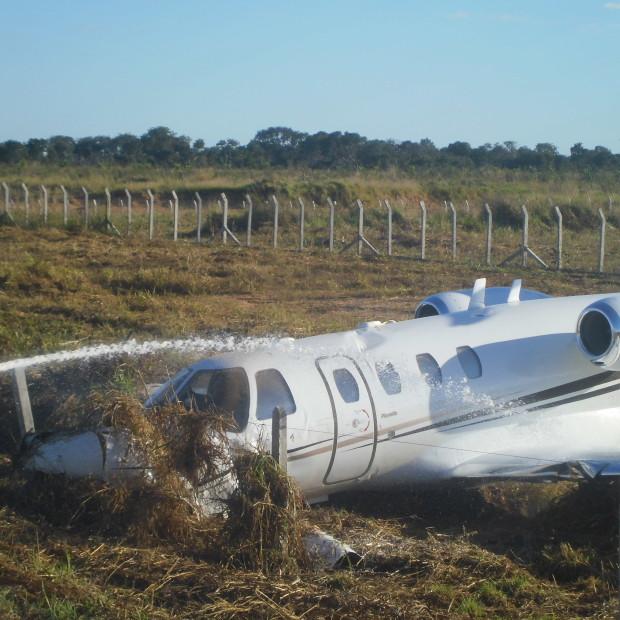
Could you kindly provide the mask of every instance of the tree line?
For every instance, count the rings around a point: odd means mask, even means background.
[[[473,167],[494,167],[508,169],[543,170],[575,170],[584,172],[605,169],[620,169],[620,156],[602,145],[589,149],[578,143],[571,147],[569,155],[562,155],[552,143],[539,143],[533,149],[510,141],[473,147],[468,142],[457,141],[439,149],[429,138],[418,142],[369,139],[356,133],[332,132],[302,133],[286,127],[272,127],[258,131],[255,137],[244,146],[234,139],[222,140],[209,147],[200,139],[192,141],[188,136],[178,135],[166,127],[155,127],[140,136],[124,133],[115,137],[103,136],[85,137],[80,139],[59,135],[46,139],[34,138],[24,142],[8,140],[0,144],[0,164],[19,164],[23,162],[45,162],[58,165],[145,164],[160,166],[211,166],[237,168],[299,168],[352,170],[365,169],[384,170],[394,168],[406,171],[428,168]]]

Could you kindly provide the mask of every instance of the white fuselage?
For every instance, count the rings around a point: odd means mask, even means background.
[[[287,416],[288,470],[310,499],[364,485],[441,480],[454,477],[499,477],[537,471],[581,459],[619,459],[620,411],[617,395],[620,388],[620,372],[594,366],[578,346],[575,332],[578,315],[588,306],[605,295],[586,296],[542,299],[494,305],[471,310],[394,323],[371,323],[356,330],[283,342],[273,348],[245,354],[233,353],[205,360],[191,367],[192,373],[206,369],[242,368],[247,373],[249,393],[249,420],[241,433],[230,433],[236,443],[270,445],[271,418],[257,419],[257,399],[266,399],[257,392],[257,373],[274,368],[283,377],[294,400],[294,411]]]

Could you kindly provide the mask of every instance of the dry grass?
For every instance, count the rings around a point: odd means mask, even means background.
[[[316,253],[276,252],[261,247],[250,250],[159,241],[151,244],[135,238],[132,243],[98,234],[78,235],[52,230],[35,233],[0,227],[0,242],[4,248],[0,261],[0,350],[5,357],[97,341],[116,341],[130,336],[145,337],[175,337],[224,329],[239,333],[258,334],[284,332],[294,336],[347,328],[364,319],[401,319],[410,316],[419,299],[438,290],[470,286],[476,276],[486,275],[492,284],[503,284],[524,275],[528,286],[559,294],[617,289],[618,278],[610,273],[601,276],[587,271],[571,271],[561,274],[532,269],[525,274],[518,266],[485,268],[481,263],[481,233],[472,233],[469,243],[479,256],[456,262],[435,260],[424,263],[402,258],[359,259],[350,255]],[[516,246],[516,236],[497,241],[497,255],[508,254]],[[620,260],[620,255],[609,241],[609,264]]]
[[[16,617],[53,617],[48,603],[61,600],[71,607],[71,617],[246,618],[435,618],[439,617],[614,618],[615,584],[612,573],[600,575],[589,565],[584,569],[585,558],[608,562],[610,539],[606,550],[589,545],[586,538],[561,539],[544,527],[545,515],[525,523],[480,498],[479,491],[461,489],[459,493],[426,492],[402,493],[394,505],[394,495],[372,494],[363,503],[359,496],[342,499],[336,507],[312,509],[309,520],[342,538],[363,555],[364,562],[357,570],[317,571],[307,568],[266,573],[209,558],[172,539],[147,546],[128,545],[122,537],[94,535],[50,526],[45,520],[24,517],[9,507],[0,510],[0,603]],[[580,489],[564,489],[566,495],[582,506],[580,515],[587,515]],[[462,509],[463,504],[483,507],[487,514],[477,515]],[[502,490],[514,496],[516,491],[509,486]],[[490,540],[499,537],[499,549]]]
[[[615,615],[616,525],[614,489],[527,485],[491,485],[481,489],[424,490],[342,497],[327,507],[312,509],[305,519],[350,543],[365,559],[356,571],[324,572],[307,567],[301,557],[282,552],[281,542],[295,540],[289,508],[302,512],[295,495],[277,488],[278,476],[264,460],[252,467],[257,484],[233,505],[226,536],[222,524],[206,525],[187,512],[192,527],[167,525],[172,517],[138,495],[88,514],[89,499],[82,514],[70,520],[93,489],[38,487],[42,505],[66,504],[67,511],[36,509],[35,501],[21,502],[9,491],[11,464],[0,460],[0,616],[10,618],[276,618],[429,618],[448,617],[611,618]],[[362,319],[406,319],[421,298],[436,290],[465,287],[481,274],[500,285],[524,274],[520,268],[481,268],[480,231],[472,231],[464,262],[371,259],[264,249],[245,250],[137,239],[130,243],[102,235],[0,228],[0,347],[5,357],[133,336],[141,338],[202,334],[222,329],[251,334],[282,332],[297,336],[350,327]],[[113,390],[135,395],[143,383],[187,363],[171,356],[166,359],[100,361],[30,372],[37,423],[52,426],[80,419],[94,385],[106,396]],[[533,269],[526,274],[526,285],[556,294],[618,290],[618,277],[575,270],[560,274]],[[140,408],[120,394],[99,405],[93,416],[140,432],[153,448],[161,445],[143,424]],[[161,452],[161,464],[187,476],[204,457],[199,445],[180,442],[184,449]],[[0,385],[2,420],[14,421],[8,383]],[[498,254],[511,251],[517,235],[498,236]],[[281,527],[256,527],[255,517],[273,524],[284,515]],[[192,436],[198,435],[191,416],[184,419]],[[437,248],[446,242],[442,227],[438,228]],[[548,241],[535,239],[537,246],[550,247]],[[166,420],[157,420],[158,428],[166,429]]]
[[[265,574],[276,572],[294,573],[308,564],[303,541],[303,534],[306,528],[305,505],[300,491],[279,467],[271,456],[260,452],[248,452],[238,455],[235,460],[239,487],[227,501],[227,518],[223,531],[225,547],[231,551],[230,560],[233,564],[249,570],[259,570]]]

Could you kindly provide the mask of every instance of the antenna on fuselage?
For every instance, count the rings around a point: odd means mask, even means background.
[[[522,279],[515,279],[512,283],[508,296],[507,303],[520,303],[520,295],[522,283]]]
[[[487,278],[480,278],[475,281],[469,303],[468,310],[472,310],[481,309],[485,307],[486,279]]]

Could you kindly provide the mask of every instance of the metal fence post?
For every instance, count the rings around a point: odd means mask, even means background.
[[[21,184],[24,194],[24,198],[25,214],[26,222],[28,225],[29,221],[29,192],[28,188],[25,183]]]
[[[4,190],[5,211],[8,215],[10,212],[10,190],[8,185],[6,182],[2,182],[2,186]]]
[[[225,193],[221,193],[223,214],[223,218],[222,241],[225,246],[226,245],[228,236],[228,201]]]
[[[329,196],[327,199],[330,211],[329,218],[329,251],[333,253],[334,245],[334,230],[335,208],[335,204]]]
[[[26,373],[24,368],[17,368],[13,370],[13,391],[17,414],[21,438],[27,433],[35,430],[26,377]]]
[[[420,249],[420,256],[421,260],[425,260],[426,256],[425,254],[426,246],[426,235],[427,217],[427,213],[426,206],[424,201],[420,201],[419,204],[421,212],[421,226]]]
[[[178,238],[178,226],[179,210],[179,206],[178,197],[175,191],[176,190],[172,190],[173,202],[174,200],[173,207],[173,240],[176,242]]]
[[[62,185],[59,186],[63,194],[63,226],[66,228],[68,225],[68,207],[69,209],[68,200],[68,194],[66,188]]]
[[[387,255],[392,257],[392,229],[393,225],[392,208],[389,201],[386,198],[383,202],[387,210]]]
[[[554,209],[557,221],[557,243],[556,248],[557,254],[557,258],[556,267],[559,272],[562,268],[562,262],[563,240],[563,219],[562,214],[559,207],[555,205]]]
[[[43,208],[44,224],[47,225],[48,223],[49,206],[48,199],[48,190],[44,185],[40,185],[41,189],[43,202]]]
[[[599,250],[599,264],[598,269],[599,273],[603,273],[604,269],[605,242],[606,226],[606,218],[604,214],[602,209],[598,208],[598,213],[601,223],[600,227]]]
[[[486,264],[491,265],[492,236],[492,212],[490,206],[485,202],[485,210],[487,218],[486,244]]]
[[[247,202],[248,208],[247,224],[246,241],[247,247],[251,247],[252,223],[253,209],[253,205],[251,197],[247,193],[245,197]]]
[[[203,206],[202,199],[199,193],[195,191],[196,203],[197,232],[196,237],[197,243],[201,243],[202,221]]]
[[[278,201],[275,195],[272,195],[271,198],[273,203],[274,211],[273,235],[273,249],[277,248],[278,240],[278,225],[279,205]]]
[[[128,188],[125,188],[125,193],[127,200],[127,234],[129,235],[131,231],[132,221],[132,196]]]
[[[457,212],[451,200],[449,206],[451,212],[452,228],[452,259],[456,261],[457,249]]]
[[[300,230],[300,241],[299,250],[302,251],[304,250],[304,234],[305,212],[305,206],[303,201],[301,197],[298,197],[298,201],[300,210],[300,224],[299,222]]]
[[[85,187],[82,186],[81,190],[82,189],[84,197],[84,226],[87,231],[89,224],[89,196],[88,192]]]
[[[529,247],[529,217],[527,209],[525,205],[522,205],[523,222],[522,235],[522,266],[527,268],[527,262],[528,254],[527,250]]]
[[[363,244],[364,230],[364,209],[362,201],[359,199],[357,199],[356,203],[358,207],[358,251],[357,249],[358,257],[362,255]]]
[[[106,202],[106,229],[109,233],[112,228],[112,208],[111,195],[110,191],[108,187],[105,188]]]
[[[147,188],[148,202],[147,200],[148,208],[148,213],[149,235],[149,240],[153,240],[154,234],[154,196],[151,190]]]

